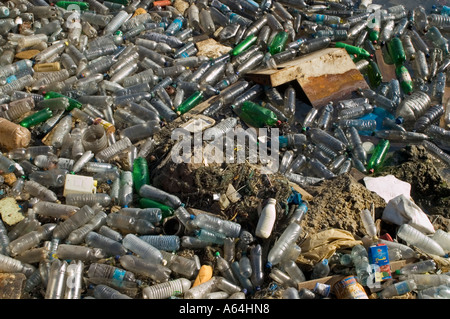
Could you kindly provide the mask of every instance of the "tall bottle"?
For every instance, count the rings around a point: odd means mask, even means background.
[[[162,264],[164,265],[168,262],[164,258],[160,250],[133,234],[127,234],[123,239],[122,243],[125,247],[141,257],[142,259],[147,260],[153,262],[157,264]]]
[[[406,241],[407,243],[420,249],[427,253],[440,256],[445,256],[446,254],[442,247],[438,243],[415,228],[408,224],[402,224],[397,232],[398,237]]]
[[[222,219],[216,216],[211,215],[207,214],[199,214],[197,215],[192,215],[192,220],[191,224],[196,226],[196,227],[218,232],[228,237],[236,238],[240,236],[239,235],[241,230],[241,224],[231,221]]]
[[[281,260],[284,254],[289,250],[290,246],[296,242],[300,235],[302,230],[301,226],[296,223],[290,223],[285,229],[279,238],[275,243],[270,250],[268,254],[267,262],[268,262],[267,266],[270,267],[278,264]]]
[[[425,260],[409,264],[406,265],[401,268],[396,270],[395,273],[397,275],[421,274],[422,274],[430,272],[434,272],[436,269],[436,263],[435,261],[430,259],[431,260]]]

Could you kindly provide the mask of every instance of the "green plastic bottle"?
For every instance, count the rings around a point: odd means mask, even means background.
[[[238,44],[230,51],[230,55],[233,56],[235,56],[241,53],[246,50],[251,46],[256,43],[258,39],[256,35],[254,34],[252,34],[250,35]]]
[[[173,215],[174,211],[171,207],[168,206],[148,198],[142,198],[139,200],[139,204],[141,208],[157,208],[161,209],[162,216],[161,220],[162,220]]]
[[[383,79],[382,74],[379,68],[377,63],[373,60],[370,60],[368,65],[367,72],[370,84],[371,84],[371,86],[375,88],[379,86],[381,83]]]
[[[372,173],[380,168],[383,163],[390,148],[390,141],[386,139],[383,139],[376,145],[370,158],[367,164],[367,170],[371,172]]]
[[[29,128],[36,125],[44,122],[53,116],[53,112],[49,108],[45,108],[43,109],[38,111],[28,116],[22,120],[19,124],[25,128]]]
[[[69,107],[65,110],[69,111],[73,110],[75,108],[81,109],[83,104],[74,99],[73,99],[62,94],[57,92],[49,91],[51,92],[46,92],[44,95],[44,99],[58,98],[62,97],[67,98],[69,102]]]
[[[284,30],[277,33],[271,42],[268,49],[270,54],[273,55],[281,52],[284,51],[290,34]]]
[[[336,42],[335,45],[335,47],[339,48],[343,48],[350,54],[354,54],[358,56],[359,57],[365,58],[369,58],[372,56],[368,51],[363,48],[351,45],[341,42]]]
[[[139,193],[140,187],[146,184],[150,184],[149,172],[148,163],[146,159],[142,157],[139,157],[134,160],[133,165],[133,184],[136,192]]]
[[[369,35],[368,33],[369,40],[373,42],[373,43],[377,43],[377,42],[379,38],[381,26],[380,27],[381,22],[378,19],[374,18],[373,18],[371,22],[373,26],[369,27]]]
[[[78,8],[82,11],[90,10],[89,9],[89,3],[84,2],[70,1],[58,1],[57,3],[56,1],[56,6],[63,8],[70,11],[74,11],[78,9]],[[79,7],[76,9],[75,5]]]
[[[402,89],[405,94],[411,94],[413,90],[413,82],[410,74],[407,68],[403,65],[400,65],[395,68],[396,75],[400,83],[400,85]]]
[[[280,122],[274,112],[268,109],[263,107],[260,105],[250,101],[244,101],[241,106],[237,107],[233,105],[232,108],[237,114],[245,123],[254,127],[259,128],[266,126],[273,126],[279,124]]]
[[[392,58],[395,65],[399,65],[406,61],[406,56],[401,39],[397,37],[395,37],[390,41],[388,43],[388,50],[391,57]]]
[[[194,93],[180,104],[176,110],[178,115],[184,114],[193,108],[200,103],[203,99],[203,92],[199,91],[197,91]]]

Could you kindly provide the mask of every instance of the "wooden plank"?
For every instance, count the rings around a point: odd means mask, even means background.
[[[353,92],[360,88],[364,89],[369,87],[363,76],[356,68],[355,64],[348,54],[346,50],[341,48],[328,48],[311,53],[279,65],[277,69],[264,69],[248,73],[244,77],[259,84],[276,87],[292,81],[296,80],[305,94],[310,104],[318,109],[331,101],[336,102],[343,99],[350,98]]]
[[[395,65],[390,65],[385,62],[382,51],[381,49],[377,49],[375,53],[375,59],[378,66],[383,77],[383,82],[388,82],[393,79],[396,79],[395,69]]]

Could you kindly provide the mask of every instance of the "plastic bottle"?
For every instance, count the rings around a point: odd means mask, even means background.
[[[142,292],[144,299],[165,299],[182,294],[191,288],[191,281],[185,278],[179,278],[174,280],[145,287]]]
[[[422,274],[430,272],[434,272],[436,269],[436,264],[434,260],[424,260],[422,261],[417,262],[409,264],[408,264],[399,269],[396,270],[395,273],[397,275]]]
[[[414,126],[414,130],[418,132],[424,132],[426,128],[439,119],[444,113],[444,109],[443,105],[439,104],[432,106],[426,110],[426,112],[415,121]]]
[[[324,258],[321,262],[315,264],[311,275],[311,279],[316,279],[325,277],[329,274],[330,270],[330,267],[328,263],[328,259]]]
[[[377,231],[376,226],[372,217],[372,213],[367,209],[363,209],[360,213],[361,219],[363,223],[365,229],[368,234],[371,238],[376,238],[377,236]]]
[[[292,223],[287,226],[279,238],[272,247],[269,251],[267,259],[268,265],[270,267],[278,264],[281,260],[283,256],[288,250],[291,245],[296,242],[296,241],[300,235],[302,230],[301,226],[295,223]]]
[[[66,261],[55,260],[52,264],[50,270],[49,277],[45,293],[45,299],[63,299],[64,290],[65,288],[65,284],[64,279],[68,264]]]
[[[391,298],[395,296],[398,296],[403,295],[416,289],[417,289],[417,287],[414,281],[415,280],[406,280],[396,283],[395,283],[383,289],[378,295],[381,299],[386,299]]]
[[[450,250],[450,235],[449,233],[444,231],[441,229],[437,229],[433,235],[430,237],[434,240],[444,249],[444,251],[448,253]]]
[[[184,299],[201,299],[205,298],[207,294],[211,292],[215,287],[215,285],[216,277],[213,277],[209,280],[201,284],[191,288],[184,292]]]
[[[9,243],[9,250],[12,256],[16,256],[29,249],[38,245],[42,241],[49,239],[53,231],[56,226],[56,224],[51,223],[47,223],[47,224],[40,226],[35,230],[23,235]]]
[[[160,264],[164,265],[168,262],[163,258],[163,256],[160,250],[133,234],[127,234],[122,241],[123,246],[128,249],[135,253],[145,260],[152,262],[156,264]]]
[[[140,275],[148,277],[157,282],[167,282],[171,274],[171,270],[165,266],[161,264],[155,263],[151,261],[145,260],[137,256],[133,255],[124,255],[119,258],[119,262],[124,269],[132,272],[136,275]]]
[[[397,234],[400,238],[404,240],[409,244],[414,246],[422,250],[427,253],[435,255],[442,256],[446,255],[442,247],[435,241],[410,225],[408,224],[402,224],[398,230]]]
[[[367,250],[361,245],[356,245],[352,248],[351,255],[352,261],[355,267],[358,282],[363,286],[367,286],[367,281],[369,277],[370,273],[369,272],[369,262]]]
[[[444,274],[407,274],[409,275],[399,277],[399,280],[407,281],[411,280],[416,284],[417,290],[421,290],[433,287],[437,287],[441,285],[446,285],[447,287],[450,283],[450,278],[448,275]]]
[[[86,235],[84,239],[85,243],[89,246],[95,248],[99,248],[108,256],[119,256],[127,254],[127,250],[121,243],[94,231],[89,231]]]
[[[207,214],[199,214],[195,216],[192,214],[192,220],[191,224],[199,228],[203,229],[208,230],[222,234],[226,237],[230,237],[235,238],[239,237],[241,230],[241,225],[235,222],[222,219],[216,216]]]
[[[228,263],[222,256],[221,257],[219,252],[215,253],[215,266],[223,277],[234,284],[238,284],[238,281],[233,272],[231,269],[230,263]]]

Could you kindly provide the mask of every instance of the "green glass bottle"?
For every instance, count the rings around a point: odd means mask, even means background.
[[[203,92],[199,91],[197,91],[194,93],[180,104],[176,110],[178,115],[184,114],[193,108],[201,102],[203,98]]]
[[[376,145],[370,158],[367,164],[367,170],[372,173],[379,169],[383,163],[390,148],[390,141],[386,139],[383,139]]]
[[[83,104],[74,99],[73,99],[62,94],[57,92],[49,91],[51,92],[48,92],[44,93],[44,99],[58,98],[62,97],[67,98],[69,102],[69,107],[65,110],[69,111],[73,110],[75,108],[81,109]]]
[[[390,41],[388,43],[388,49],[389,53],[393,60],[394,64],[399,65],[406,61],[406,56],[401,39],[397,37],[395,37]]]
[[[284,51],[290,34],[284,30],[277,33],[271,42],[268,49],[270,54],[273,55],[281,52]]]
[[[149,172],[148,163],[146,159],[142,157],[139,157],[134,160],[133,165],[133,184],[136,192],[139,193],[140,187],[146,184],[150,184]]]
[[[377,63],[373,60],[370,60],[368,65],[367,72],[367,73],[371,86],[375,88],[379,86],[381,83],[383,79],[382,74],[379,68]]]
[[[250,35],[238,44],[230,51],[230,55],[233,56],[235,56],[241,53],[246,50],[251,46],[257,42],[257,36],[254,34],[252,34]]]
[[[53,112],[49,108],[45,108],[43,109],[38,111],[28,116],[22,120],[19,124],[25,128],[29,128],[36,125],[44,122],[53,116]]]
[[[368,51],[363,48],[351,45],[341,42],[336,42],[335,45],[335,47],[340,48],[344,48],[349,54],[356,55],[359,57],[365,58],[369,58],[372,56]]]
[[[400,65],[395,68],[396,75],[400,83],[400,85],[402,89],[405,94],[411,94],[413,90],[413,82],[410,74],[407,68],[403,65]]]
[[[57,2],[56,3],[56,7],[57,6],[70,11],[75,11],[79,9],[79,10],[84,11],[89,10],[89,3],[84,2],[70,1],[59,1]],[[74,6],[78,6],[78,8],[76,7]]]
[[[250,101],[244,101],[241,106],[237,107],[233,105],[232,108],[243,121],[249,125],[254,127],[259,128],[266,126],[274,126],[280,122],[274,112],[268,109],[263,107],[260,105]]]
[[[162,216],[161,220],[162,220],[173,215],[174,211],[171,207],[168,206],[148,198],[141,198],[139,201],[140,208],[157,208],[161,209]]]

